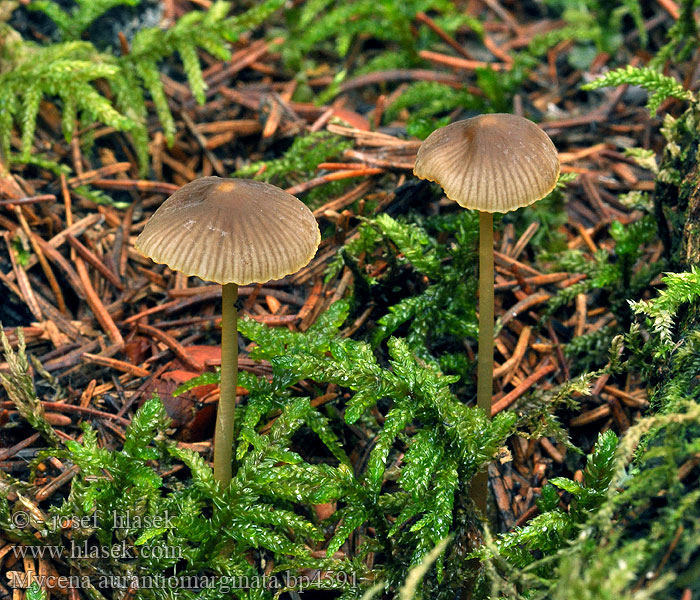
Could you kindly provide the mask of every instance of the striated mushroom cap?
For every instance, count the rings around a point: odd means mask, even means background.
[[[320,241],[320,232],[315,218],[309,209],[295,197],[270,184],[246,179],[224,179],[217,177],[204,177],[188,183],[173,194],[159,207],[147,223],[134,245],[137,250],[157,263],[167,264],[171,269],[206,280],[222,284],[233,283],[241,285],[278,279],[297,271],[307,264],[315,254]]]
[[[560,168],[557,151],[548,135],[530,120],[511,114],[486,114],[453,123],[432,132],[419,148],[413,172],[417,177],[438,183],[449,198],[466,208],[487,212],[508,212],[535,202],[553,190],[558,179]]]

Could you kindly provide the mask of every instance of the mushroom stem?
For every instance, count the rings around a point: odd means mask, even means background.
[[[490,418],[493,386],[494,323],[494,266],[493,243],[493,213],[479,211],[480,228],[479,269],[479,324],[478,347],[477,382],[477,404]]]
[[[480,228],[479,245],[479,322],[477,376],[477,406],[484,411],[489,419],[491,414],[493,383],[494,325],[494,287],[493,230],[493,213],[479,211]],[[471,494],[473,500],[486,518],[488,490],[488,472],[481,472],[476,475],[472,481]]]
[[[232,460],[234,436],[235,413],[238,367],[238,342],[236,301],[238,297],[238,286],[234,282],[222,285],[222,331],[221,372],[220,395],[214,439],[214,477],[225,486],[229,486],[232,476]]]

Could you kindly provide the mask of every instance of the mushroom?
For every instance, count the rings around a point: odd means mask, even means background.
[[[297,198],[270,184],[251,180],[204,177],[186,184],[166,200],[151,217],[136,241],[135,248],[144,255],[177,271],[222,285],[222,343],[221,386],[214,441],[214,477],[227,486],[231,479],[238,354],[237,312],[238,285],[267,282],[295,272],[307,264],[315,254],[320,241],[320,232],[313,213]]]
[[[432,132],[419,148],[413,172],[417,177],[439,183],[447,197],[465,208],[478,210],[480,225],[479,272],[479,328],[477,378],[477,404],[490,417],[493,383],[494,316],[493,212],[505,213],[533,203],[550,193],[554,188],[558,179],[560,168],[557,151],[548,135],[534,123],[522,117],[510,114],[486,114],[453,123]],[[485,509],[486,487],[484,478],[482,506]]]

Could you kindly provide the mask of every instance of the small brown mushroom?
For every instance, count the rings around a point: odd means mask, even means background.
[[[418,177],[439,183],[446,196],[465,208],[478,210],[480,223],[479,276],[479,334],[477,368],[477,405],[490,416],[493,386],[494,319],[493,212],[506,213],[531,204],[549,194],[554,188],[558,179],[560,168],[557,151],[547,134],[530,120],[511,114],[486,114],[450,124],[431,133],[419,149],[413,173]],[[473,485],[484,488],[473,496],[485,515],[487,478]]]
[[[270,184],[251,180],[205,177],[188,183],[167,199],[152,216],[135,242],[136,250],[158,263],[164,263],[174,270],[206,280],[222,284],[222,349],[221,388],[214,442],[214,476],[225,485],[231,482],[238,353],[236,304],[239,286],[254,282],[263,283],[296,272],[312,259],[320,242],[319,228],[311,211],[297,198]]]
[[[504,213],[532,204],[552,191],[557,182],[560,168],[557,151],[548,135],[534,123],[525,118],[510,114],[487,114],[456,122],[436,130],[424,141],[419,149],[413,173],[420,178],[436,182],[443,188],[445,195],[463,207],[489,213]]]

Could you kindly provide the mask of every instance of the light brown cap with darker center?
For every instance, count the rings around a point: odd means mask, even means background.
[[[421,145],[415,162],[414,173],[417,177],[434,181],[442,187],[447,197],[464,207],[487,212],[508,212],[535,202],[553,190],[558,179],[560,168],[557,151],[547,134],[535,124],[525,118],[509,114],[486,114],[453,123],[434,131]]]
[[[315,254],[320,240],[320,232],[315,218],[309,209],[295,197],[270,184],[246,179],[224,179],[217,177],[205,177],[186,184],[166,200],[150,218],[135,244],[136,249],[156,262],[166,264],[174,270],[220,284],[233,283],[241,285],[278,279],[297,271],[307,264]]]

